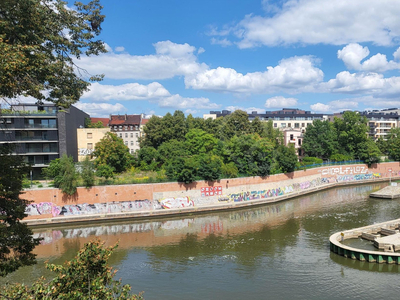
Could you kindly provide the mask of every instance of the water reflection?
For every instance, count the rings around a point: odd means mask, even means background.
[[[398,218],[400,211],[400,201],[382,201],[368,198],[368,194],[386,184],[373,184],[332,189],[257,208],[181,218],[156,220],[145,222],[129,222],[93,224],[89,226],[60,227],[51,229],[35,229],[35,235],[44,237],[43,243],[36,249],[39,259],[38,266],[25,268],[12,274],[1,282],[21,281],[28,282],[42,274],[49,276],[43,269],[43,261],[47,259],[54,263],[60,263],[73,257],[78,249],[86,242],[98,237],[108,245],[119,243],[119,247],[112,257],[112,264],[118,268],[124,283],[132,284],[135,292],[145,290],[146,299],[215,299],[234,299],[242,297],[259,299],[271,294],[276,299],[331,299],[394,296],[386,291],[382,294],[382,288],[387,285],[385,275],[375,276],[375,272],[391,274],[399,272],[399,267],[368,264],[343,258],[329,251],[329,236],[335,232]],[[359,281],[376,280],[373,284],[375,290],[367,294],[365,290],[358,290]],[[371,271],[364,275],[353,273],[359,270]],[[342,290],[337,292],[338,284]],[[331,296],[326,297],[325,291]]]

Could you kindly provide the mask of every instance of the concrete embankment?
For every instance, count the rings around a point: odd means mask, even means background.
[[[389,178],[400,178],[400,164],[397,162],[377,164],[370,167],[366,165],[349,165],[324,167],[284,174],[273,175],[266,177],[253,177],[229,179],[224,179],[214,182],[200,181],[189,184],[175,183],[142,184],[111,186],[97,186],[90,189],[80,188],[73,197],[67,197],[58,189],[25,190],[24,198],[33,202],[27,208],[28,217],[23,221],[31,225],[47,225],[76,222],[94,222],[112,219],[141,219],[158,218],[243,208],[271,203],[326,189],[349,184],[358,184],[389,180]],[[162,209],[158,203],[166,199],[188,199],[191,206],[171,209]]]
[[[388,186],[376,192],[370,194],[370,197],[376,198],[391,199],[400,198],[400,186]]]

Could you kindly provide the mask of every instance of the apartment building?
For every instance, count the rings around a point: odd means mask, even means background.
[[[61,157],[64,154],[71,155],[76,162],[78,160],[77,145],[77,128],[84,126],[85,118],[89,118],[89,115],[73,106],[67,109],[59,109],[53,104],[43,104],[39,102],[35,104],[27,103],[25,104],[11,105],[9,109],[0,109],[0,144],[10,143],[15,145],[15,154],[24,156],[25,160],[32,165],[34,176],[40,175],[42,168],[48,166],[51,160]]]
[[[91,155],[95,149],[95,145],[104,137],[107,132],[111,132],[109,127],[104,127],[106,128],[79,128],[77,129],[78,137],[78,161],[83,161],[86,157],[87,155]]]
[[[141,134],[140,127],[141,123],[142,115],[130,115],[125,114],[125,115],[110,115],[109,126],[110,130],[114,133],[119,137],[123,139],[125,145],[130,149],[130,153],[133,154],[140,149],[139,138],[140,140]]]

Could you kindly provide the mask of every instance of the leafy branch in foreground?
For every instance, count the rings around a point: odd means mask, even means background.
[[[8,285],[0,294],[0,299],[19,299],[23,300],[32,299],[74,299],[78,300],[97,299],[109,300],[113,299],[128,300],[143,300],[142,294],[136,295],[130,294],[130,285],[122,285],[121,281],[117,281],[112,278],[115,276],[116,271],[108,266],[108,261],[113,251],[117,246],[106,247],[99,241],[92,241],[84,245],[84,246],[78,253],[76,257],[64,265],[47,264],[46,268],[56,273],[56,277],[52,280],[48,282],[42,277],[30,287],[22,284]]]

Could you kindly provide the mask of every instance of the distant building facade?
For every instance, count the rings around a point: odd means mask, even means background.
[[[24,156],[25,160],[32,165],[35,175],[39,174],[42,168],[48,166],[51,160],[61,157],[64,154],[72,156],[76,162],[78,160],[77,145],[77,129],[84,126],[85,120],[89,115],[73,106],[67,109],[60,110],[53,104],[23,104],[11,105],[10,109],[0,109],[0,144],[10,143],[15,145],[15,154]]]
[[[95,149],[95,145],[104,137],[107,132],[110,132],[110,127],[105,127],[107,128],[79,128],[77,129],[78,137],[78,161],[83,161],[86,157],[87,155],[91,155]]]
[[[109,125],[110,131],[114,133],[123,140],[125,145],[129,148],[131,154],[140,149],[140,145],[139,140],[141,136],[141,132],[140,130],[142,115],[130,115],[125,114],[125,115],[110,115]]]

